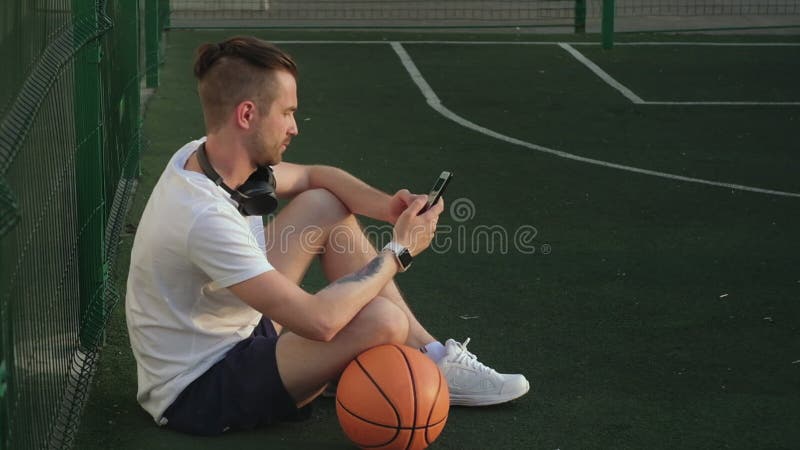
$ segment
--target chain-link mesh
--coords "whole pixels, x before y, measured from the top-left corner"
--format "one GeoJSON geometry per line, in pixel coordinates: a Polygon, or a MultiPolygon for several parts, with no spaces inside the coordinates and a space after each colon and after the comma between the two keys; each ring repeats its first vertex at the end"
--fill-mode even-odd
{"type": "Polygon", "coordinates": [[[139,84],[140,78],[138,47],[140,25],[138,1],[124,0],[10,0],[0,3],[0,58],[11,62],[0,73],[0,182],[0,370],[0,449],[70,448],[94,369],[108,312],[120,298],[113,286],[117,244],[137,176],[140,141],[139,84]]]}
{"type": "Polygon", "coordinates": [[[574,16],[575,0],[499,1],[467,1],[445,0],[430,1],[374,0],[356,0],[344,1],[322,0],[171,0],[171,22],[173,26],[245,26],[266,27],[289,26],[308,26],[403,27],[442,27],[533,26],[559,23],[568,25],[574,16]]]}
{"type": "MultiPolygon", "coordinates": [[[[766,15],[772,16],[791,15],[800,15],[800,1],[792,0],[616,0],[616,16],[669,16],[694,17],[766,15]]],[[[592,12],[599,17],[602,7],[602,0],[593,0],[592,12]]]]}
{"type": "MultiPolygon", "coordinates": [[[[236,27],[259,28],[288,27],[330,28],[341,27],[389,28],[420,27],[439,28],[462,27],[473,28],[490,27],[573,27],[587,19],[597,21],[602,17],[603,0],[544,0],[514,1],[510,0],[476,1],[443,0],[431,1],[376,0],[171,0],[171,26],[191,28],[208,27],[236,27]]],[[[678,19],[688,17],[706,19],[709,24],[748,24],[740,18],[765,17],[790,17],[797,19],[800,14],[800,0],[616,0],[616,16],[622,18],[641,18],[641,28],[649,28],[648,17],[672,17],[676,19],[668,26],[677,30],[696,27],[698,22],[682,22],[678,19]]],[[[653,23],[663,26],[663,21],[657,20],[653,23]]],[[[766,25],[763,21],[755,25],[766,25]]]]}

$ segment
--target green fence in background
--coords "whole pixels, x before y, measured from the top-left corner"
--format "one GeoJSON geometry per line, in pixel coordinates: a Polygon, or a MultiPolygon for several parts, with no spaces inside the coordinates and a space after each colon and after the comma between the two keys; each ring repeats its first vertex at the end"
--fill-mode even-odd
{"type": "Polygon", "coordinates": [[[138,171],[138,160],[141,147],[140,86],[145,65],[158,65],[158,51],[144,59],[140,56],[141,41],[159,38],[146,35],[147,22],[142,13],[153,4],[165,24],[166,1],[150,0],[6,0],[0,3],[0,58],[6,65],[0,72],[0,292],[0,449],[70,448],[100,350],[107,314],[120,297],[113,284],[117,244],[138,171]]]}
{"type": "Polygon", "coordinates": [[[587,20],[594,23],[598,31],[605,10],[618,18],[630,19],[642,31],[664,28],[678,30],[696,27],[696,23],[705,21],[722,29],[746,23],[748,28],[770,27],[764,20],[741,20],[745,18],[764,18],[800,27],[800,0],[526,0],[505,0],[491,1],[469,0],[351,0],[347,1],[325,0],[170,0],[171,26],[177,28],[320,28],[510,28],[567,27],[581,32],[587,20]],[[788,18],[788,23],[780,18],[788,18]]]}
{"type": "Polygon", "coordinates": [[[535,27],[556,27],[572,25],[575,17],[576,0],[537,0],[531,1],[505,0],[501,1],[419,0],[352,0],[346,1],[314,0],[171,0],[171,26],[183,28],[222,27],[246,27],[251,28],[284,27],[379,28],[426,28],[535,27]]]}
{"type": "Polygon", "coordinates": [[[603,46],[608,49],[612,46],[615,34],[624,33],[697,32],[730,32],[742,30],[779,30],[800,29],[800,0],[590,0],[586,15],[598,23],[598,30],[602,35],[603,46]]]}
{"type": "Polygon", "coordinates": [[[783,28],[800,28],[800,0],[513,0],[491,1],[467,0],[379,0],[290,0],[170,0],[170,28],[294,28],[461,29],[490,28],[534,31],[539,28],[549,28],[558,31],[582,33],[588,31],[601,33],[604,45],[610,48],[615,32],[700,31],[783,28]]]}

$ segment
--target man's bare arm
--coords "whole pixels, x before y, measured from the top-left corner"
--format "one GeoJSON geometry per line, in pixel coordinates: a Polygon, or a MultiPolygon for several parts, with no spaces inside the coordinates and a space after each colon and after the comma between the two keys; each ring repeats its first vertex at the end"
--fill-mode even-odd
{"type": "MultiPolygon", "coordinates": [[[[330,285],[313,295],[305,291],[275,269],[229,287],[234,294],[255,309],[301,336],[315,340],[330,341],[368,303],[377,296],[380,291],[398,271],[398,264],[393,253],[384,250],[361,269],[334,281],[330,285]]],[[[400,216],[394,228],[394,241],[405,247],[415,256],[428,247],[435,231],[438,218],[444,208],[441,202],[423,214],[417,215],[426,202],[422,199],[417,199],[400,216]]]]}
{"type": "Polygon", "coordinates": [[[334,167],[317,165],[304,165],[282,162],[274,167],[275,175],[277,182],[277,195],[282,198],[290,198],[306,190],[320,188],[326,189],[333,193],[353,213],[392,223],[397,219],[397,215],[409,205],[413,198],[409,197],[403,205],[393,207],[392,201],[393,197],[371,186],[345,171],[334,167]]]}
{"type": "Polygon", "coordinates": [[[397,272],[398,268],[393,255],[387,252],[382,252],[361,270],[334,281],[330,285],[313,295],[305,291],[275,269],[229,287],[234,294],[252,307],[299,335],[313,340],[330,341],[368,303],[372,300],[397,272]]]}

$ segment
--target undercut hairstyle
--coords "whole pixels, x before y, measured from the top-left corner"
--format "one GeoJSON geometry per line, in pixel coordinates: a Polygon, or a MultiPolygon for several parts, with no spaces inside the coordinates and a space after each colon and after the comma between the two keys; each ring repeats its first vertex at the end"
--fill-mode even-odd
{"type": "Polygon", "coordinates": [[[251,100],[266,113],[275,99],[277,86],[275,74],[279,70],[287,71],[297,79],[297,67],[291,56],[274,45],[250,36],[235,36],[219,43],[205,43],[197,49],[194,65],[194,74],[198,81],[198,92],[201,100],[207,132],[213,132],[219,129],[236,106],[247,100],[251,100]]]}

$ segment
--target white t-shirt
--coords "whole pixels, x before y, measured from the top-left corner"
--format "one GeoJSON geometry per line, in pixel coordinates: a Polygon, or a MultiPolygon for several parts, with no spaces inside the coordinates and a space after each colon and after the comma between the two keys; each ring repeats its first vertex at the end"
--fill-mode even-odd
{"type": "Polygon", "coordinates": [[[125,305],[127,324],[132,347],[137,363],[138,390],[137,401],[159,424],[163,424],[162,415],[184,388],[222,358],[236,344],[250,335],[262,315],[232,294],[227,287],[273,269],[266,257],[262,217],[242,217],[228,194],[203,174],[183,169],[186,161],[205,139],[200,139],[187,144],[173,156],[153,190],[139,223],[132,250],[125,305]]]}

